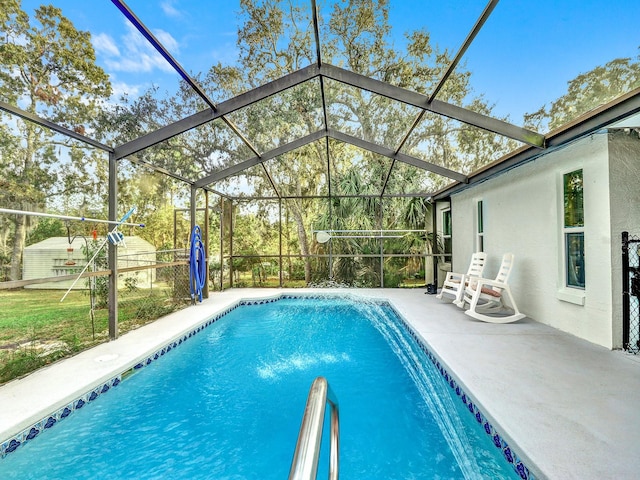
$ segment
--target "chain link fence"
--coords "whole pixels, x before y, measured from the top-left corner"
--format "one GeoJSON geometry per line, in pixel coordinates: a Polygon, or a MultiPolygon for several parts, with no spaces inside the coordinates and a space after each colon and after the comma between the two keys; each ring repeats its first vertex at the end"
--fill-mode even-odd
{"type": "MultiPolygon", "coordinates": [[[[283,287],[294,288],[307,287],[308,283],[316,285],[326,282],[334,282],[355,287],[374,288],[378,287],[395,288],[406,288],[423,287],[433,280],[434,257],[439,255],[425,254],[334,254],[311,254],[307,255],[241,255],[225,256],[222,288],[240,287],[283,287]],[[306,282],[307,268],[310,280],[306,282]],[[280,260],[282,264],[282,272],[280,272],[280,260]],[[232,268],[229,275],[229,264],[232,268]]],[[[220,271],[219,262],[215,262],[215,267],[210,267],[210,277],[216,289],[220,289],[220,271]]]]}
{"type": "Polygon", "coordinates": [[[157,252],[140,252],[118,256],[118,319],[119,333],[122,334],[182,308],[190,303],[188,252],[184,250],[170,250],[157,252]]]}
{"type": "Polygon", "coordinates": [[[622,232],[622,253],[623,257],[622,261],[623,277],[623,347],[628,353],[638,354],[640,351],[640,237],[628,235],[628,232],[622,232]]]}
{"type": "MultiPolygon", "coordinates": [[[[108,340],[108,273],[99,262],[88,267],[78,280],[79,275],[86,264],[86,255],[76,251],[76,257],[69,257],[62,262],[53,260],[49,275],[12,282],[4,281],[0,290],[0,349],[0,384],[22,376],[38,368],[108,340]]],[[[170,250],[118,255],[118,334],[123,334],[155,320],[190,304],[188,252],[184,250],[170,250]]]]}

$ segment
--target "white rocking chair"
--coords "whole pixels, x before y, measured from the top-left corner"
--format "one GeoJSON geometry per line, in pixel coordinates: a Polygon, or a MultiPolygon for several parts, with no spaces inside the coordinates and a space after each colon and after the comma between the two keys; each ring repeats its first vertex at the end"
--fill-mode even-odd
{"type": "Polygon", "coordinates": [[[442,288],[436,298],[442,299],[444,293],[452,295],[454,298],[453,303],[459,306],[463,306],[461,304],[464,291],[470,277],[481,277],[484,269],[487,256],[485,252],[477,252],[472,255],[471,261],[468,269],[465,274],[450,272],[448,272],[442,288]]]}
{"type": "Polygon", "coordinates": [[[464,293],[463,298],[459,306],[463,309],[465,304],[469,303],[469,309],[464,313],[478,320],[494,323],[510,323],[526,317],[518,309],[507,282],[513,266],[514,254],[508,253],[503,256],[501,266],[495,280],[482,278],[470,279],[464,293]],[[513,310],[513,314],[505,314],[506,308],[513,310]]]}

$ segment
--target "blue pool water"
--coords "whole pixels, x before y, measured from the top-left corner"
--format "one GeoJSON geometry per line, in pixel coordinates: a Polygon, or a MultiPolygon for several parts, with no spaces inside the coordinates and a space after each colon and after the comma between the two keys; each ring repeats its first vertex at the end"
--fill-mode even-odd
{"type": "MultiPolygon", "coordinates": [[[[157,361],[131,375],[118,386],[0,461],[0,478],[45,478],[158,479],[287,479],[309,388],[316,376],[325,376],[340,402],[340,479],[504,479],[519,478],[491,441],[406,330],[390,306],[339,298],[283,299],[268,304],[240,306],[157,361]]],[[[327,477],[328,445],[324,445],[318,479],[327,477]]]]}

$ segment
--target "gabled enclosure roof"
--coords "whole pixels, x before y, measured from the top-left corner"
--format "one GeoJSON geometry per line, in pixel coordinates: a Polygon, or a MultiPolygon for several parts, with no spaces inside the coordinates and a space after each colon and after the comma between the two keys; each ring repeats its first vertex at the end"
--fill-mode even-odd
{"type": "MultiPolygon", "coordinates": [[[[273,199],[295,196],[286,173],[270,167],[287,163],[293,175],[309,158],[295,160],[288,155],[310,146],[324,153],[326,171],[318,191],[320,196],[343,195],[337,186],[341,158],[347,148],[352,159],[362,158],[364,170],[368,159],[375,158],[385,172],[380,178],[371,179],[367,195],[445,196],[470,182],[476,182],[640,111],[640,88],[629,92],[610,103],[586,114],[568,125],[546,135],[473,107],[473,102],[465,99],[443,100],[447,87],[464,63],[466,55],[497,9],[498,1],[492,0],[485,4],[473,3],[463,14],[467,17],[475,8],[477,16],[456,47],[445,48],[447,62],[427,92],[360,74],[343,66],[333,65],[325,60],[326,44],[332,40],[323,32],[321,20],[329,15],[332,4],[317,4],[315,0],[291,3],[297,8],[308,9],[310,35],[313,39],[315,58],[312,63],[231,98],[217,102],[200,84],[198,77],[189,73],[169,49],[123,0],[111,0],[127,20],[166,61],[198,97],[203,108],[128,142],[113,147],[3,102],[0,108],[106,151],[118,159],[128,159],[200,188],[233,197],[238,194],[222,191],[220,185],[247,172],[262,176],[271,187],[273,199]],[[196,132],[211,125],[224,132],[235,152],[233,160],[203,168],[195,174],[185,174],[146,160],[141,153],[175,137],[196,132]],[[502,146],[494,152],[501,152],[497,159],[489,152],[481,163],[455,164],[448,161],[448,152],[439,152],[437,142],[429,138],[429,125],[443,119],[450,123],[452,131],[463,131],[471,143],[494,142],[502,146]],[[376,139],[362,133],[365,127],[351,119],[342,108],[345,97],[360,98],[362,103],[383,112],[377,116],[379,135],[376,139]],[[288,122],[287,133],[275,140],[266,121],[264,131],[255,131],[245,119],[258,116],[282,116],[284,122],[288,122]],[[409,177],[428,172],[423,187],[411,192],[389,182],[398,172],[409,177]],[[286,109],[293,96],[308,98],[308,117],[314,121],[305,125],[300,116],[286,109]]],[[[459,137],[451,137],[452,149],[462,150],[459,137]]],[[[414,14],[424,16],[428,28],[429,16],[426,8],[414,14]]],[[[472,155],[458,151],[457,155],[472,155]]]]}

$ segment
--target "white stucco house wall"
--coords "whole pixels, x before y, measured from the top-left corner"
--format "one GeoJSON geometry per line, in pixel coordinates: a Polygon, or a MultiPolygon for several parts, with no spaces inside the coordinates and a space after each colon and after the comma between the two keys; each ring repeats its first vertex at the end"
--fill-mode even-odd
{"type": "Polygon", "coordinates": [[[478,219],[478,201],[482,202],[483,231],[482,236],[483,250],[489,255],[484,277],[495,277],[504,252],[515,254],[515,263],[509,283],[520,310],[530,318],[610,349],[622,348],[622,279],[621,232],[625,230],[640,236],[640,128],[615,128],[601,129],[505,169],[478,182],[452,190],[435,201],[438,230],[443,233],[445,217],[443,212],[450,208],[452,256],[451,268],[457,272],[466,272],[472,253],[479,249],[477,229],[478,219]],[[585,288],[571,288],[566,286],[563,175],[582,169],[583,179],[585,288]]]}

